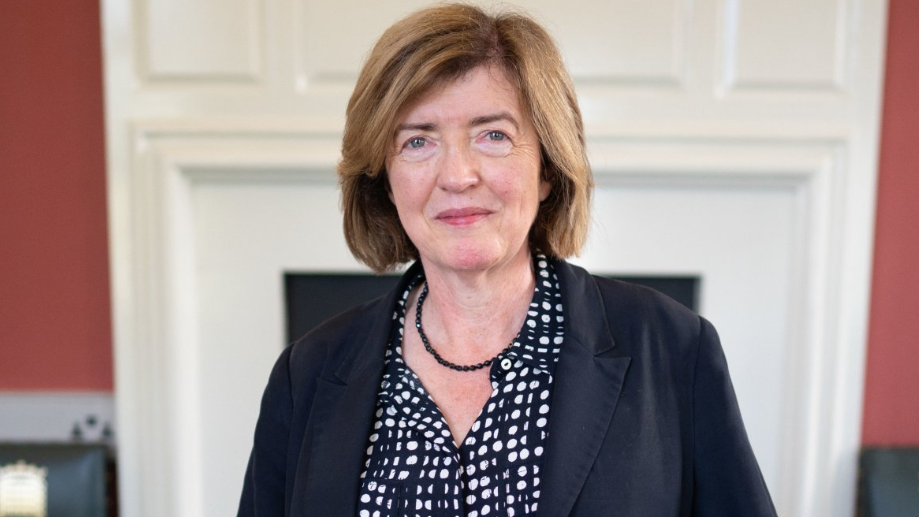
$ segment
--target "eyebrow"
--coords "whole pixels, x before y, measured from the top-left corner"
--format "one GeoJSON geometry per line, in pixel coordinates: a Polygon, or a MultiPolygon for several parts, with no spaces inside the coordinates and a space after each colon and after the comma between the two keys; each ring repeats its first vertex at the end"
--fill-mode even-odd
{"type": "MultiPolygon", "coordinates": [[[[484,125],[501,120],[507,121],[513,125],[515,129],[519,129],[519,125],[514,117],[508,112],[501,112],[493,114],[485,115],[473,118],[470,122],[470,127],[484,125]]],[[[429,122],[421,122],[419,123],[407,123],[399,124],[395,129],[394,133],[397,134],[403,131],[432,131],[437,129],[437,124],[429,122]]]]}
{"type": "Polygon", "coordinates": [[[403,131],[433,131],[437,126],[433,123],[407,123],[405,124],[399,124],[395,129],[394,133],[397,134],[403,131]]]}
{"type": "Polygon", "coordinates": [[[507,111],[499,113],[477,117],[472,120],[470,125],[473,127],[492,123],[500,120],[504,120],[512,124],[516,129],[520,129],[517,120],[507,111]]]}

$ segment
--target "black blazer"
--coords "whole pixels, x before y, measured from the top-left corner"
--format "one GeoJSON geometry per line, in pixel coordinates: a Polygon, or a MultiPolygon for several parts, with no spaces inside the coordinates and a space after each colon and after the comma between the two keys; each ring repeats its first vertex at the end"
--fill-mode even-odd
{"type": "MultiPolygon", "coordinates": [[[[566,317],[566,332],[557,367],[538,514],[545,517],[775,516],[774,508],[747,438],[719,340],[711,324],[668,298],[646,288],[592,276],[577,267],[560,261],[554,264],[559,277],[566,317]]],[[[283,351],[272,372],[263,398],[238,516],[354,517],[368,437],[372,422],[396,298],[405,288],[405,281],[419,268],[416,263],[391,294],[355,308],[325,323],[283,351]]]]}

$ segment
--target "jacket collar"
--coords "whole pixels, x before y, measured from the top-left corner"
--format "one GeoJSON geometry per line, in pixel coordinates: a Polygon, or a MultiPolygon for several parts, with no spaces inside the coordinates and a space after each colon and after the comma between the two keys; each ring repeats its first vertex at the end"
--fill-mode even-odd
{"type": "Polygon", "coordinates": [[[616,347],[616,342],[613,337],[608,319],[605,304],[595,280],[586,270],[563,261],[555,261],[553,264],[560,281],[566,315],[565,343],[570,346],[572,342],[582,347],[591,355],[599,355],[616,347]]]}
{"type": "Polygon", "coordinates": [[[406,303],[402,296],[413,279],[423,272],[420,261],[416,261],[406,270],[395,287],[387,295],[369,303],[373,304],[367,312],[374,315],[372,324],[367,331],[362,333],[356,338],[356,342],[364,345],[350,347],[348,354],[343,357],[339,366],[334,372],[335,377],[346,384],[354,378],[364,379],[369,375],[382,375],[382,365],[387,345],[389,344],[393,318],[398,317],[399,311],[397,305],[406,303]]]}
{"type": "MultiPolygon", "coordinates": [[[[609,313],[596,280],[583,269],[560,261],[555,267],[562,286],[567,326],[553,389],[553,398],[542,480],[543,491],[539,505],[540,515],[565,516],[569,515],[595,461],[608,431],[631,360],[617,344],[608,317],[609,313]]],[[[624,322],[614,322],[617,333],[627,339],[628,327],[624,322]]]]}

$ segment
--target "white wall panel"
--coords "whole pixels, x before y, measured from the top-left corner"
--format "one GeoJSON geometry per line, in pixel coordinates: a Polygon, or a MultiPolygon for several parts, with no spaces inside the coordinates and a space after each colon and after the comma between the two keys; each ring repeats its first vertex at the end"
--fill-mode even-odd
{"type": "Polygon", "coordinates": [[[606,82],[612,85],[637,85],[654,88],[664,86],[677,87],[684,78],[684,54],[688,41],[691,0],[612,0],[594,3],[578,2],[555,2],[542,0],[533,2],[531,9],[551,30],[563,49],[567,65],[577,82],[606,82]]]}
{"type": "Polygon", "coordinates": [[[263,50],[261,0],[143,0],[142,9],[139,21],[145,37],[139,62],[145,67],[142,75],[149,80],[254,81],[260,72],[261,55],[263,50]]]}
{"type": "Polygon", "coordinates": [[[297,35],[302,39],[296,52],[302,52],[303,69],[301,83],[337,81],[344,84],[349,94],[365,57],[384,29],[409,13],[429,3],[424,0],[409,0],[397,3],[345,0],[338,2],[327,2],[316,0],[294,0],[298,13],[297,35]]]}
{"type": "Polygon", "coordinates": [[[727,88],[798,89],[841,89],[846,50],[845,46],[848,33],[847,0],[724,0],[724,39],[725,80],[727,88]]]}
{"type": "MultiPolygon", "coordinates": [[[[530,7],[531,13],[548,26],[562,46],[572,75],[578,80],[642,85],[654,87],[679,85],[684,71],[684,51],[691,0],[613,0],[600,3],[564,3],[536,0],[530,7]]],[[[305,81],[353,81],[367,53],[383,29],[410,12],[428,3],[423,0],[412,0],[395,5],[357,0],[333,3],[310,0],[297,0],[304,66],[305,81]]]]}

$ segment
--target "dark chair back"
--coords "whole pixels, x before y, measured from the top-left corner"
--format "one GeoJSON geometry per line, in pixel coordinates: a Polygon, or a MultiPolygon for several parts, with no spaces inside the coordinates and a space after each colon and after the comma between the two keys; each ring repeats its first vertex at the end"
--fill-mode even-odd
{"type": "Polygon", "coordinates": [[[919,517],[919,448],[864,448],[861,454],[860,463],[859,498],[859,516],[864,517],[919,517]]]}

